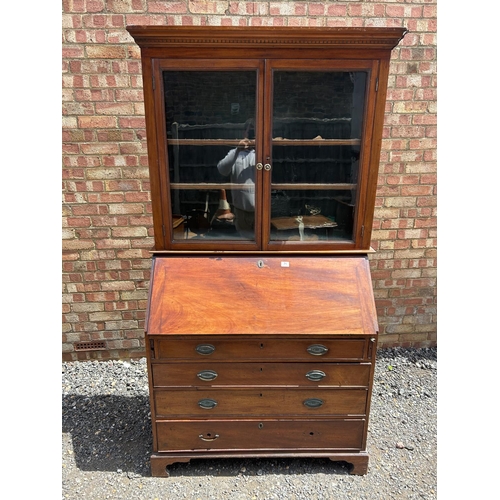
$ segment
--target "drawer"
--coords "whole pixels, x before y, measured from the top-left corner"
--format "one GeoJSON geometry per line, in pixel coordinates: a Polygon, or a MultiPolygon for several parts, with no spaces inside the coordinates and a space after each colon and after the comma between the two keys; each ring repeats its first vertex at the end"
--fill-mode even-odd
{"type": "Polygon", "coordinates": [[[310,420],[254,420],[230,421],[217,420],[205,421],[160,421],[156,423],[157,452],[177,451],[228,450],[288,450],[299,449],[327,451],[332,450],[361,450],[366,422],[364,419],[310,420]]]}
{"type": "Polygon", "coordinates": [[[268,338],[260,336],[254,339],[231,339],[210,336],[193,339],[170,339],[157,338],[155,342],[155,359],[177,360],[178,359],[191,360],[210,359],[227,361],[238,360],[249,360],[324,361],[344,360],[359,361],[364,359],[368,338],[344,339],[317,339],[305,338],[289,339],[268,338]]]}
{"type": "Polygon", "coordinates": [[[365,415],[367,398],[368,389],[275,389],[271,388],[257,389],[208,389],[200,388],[196,390],[154,390],[154,397],[156,418],[179,418],[183,417],[200,418],[234,417],[255,416],[334,416],[365,415]]]}
{"type": "Polygon", "coordinates": [[[233,385],[260,386],[305,386],[368,387],[371,364],[347,363],[286,363],[256,362],[226,363],[214,361],[209,362],[157,363],[152,364],[153,387],[182,386],[188,387],[199,386],[229,386],[233,385]]]}

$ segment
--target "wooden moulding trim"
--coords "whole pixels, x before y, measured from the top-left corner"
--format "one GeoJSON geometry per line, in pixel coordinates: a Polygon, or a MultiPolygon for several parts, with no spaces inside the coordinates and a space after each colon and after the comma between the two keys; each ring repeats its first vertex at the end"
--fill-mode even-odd
{"type": "Polygon", "coordinates": [[[209,44],[219,47],[241,47],[252,48],[265,46],[282,47],[327,48],[331,46],[358,49],[362,47],[392,50],[409,31],[405,28],[387,28],[369,27],[359,28],[273,27],[216,27],[166,26],[128,26],[127,30],[140,47],[168,47],[205,46],[209,44]]]}
{"type": "Polygon", "coordinates": [[[320,250],[315,251],[307,250],[281,250],[277,251],[263,250],[261,251],[257,250],[253,251],[245,250],[216,250],[212,251],[208,250],[158,250],[152,249],[148,252],[153,255],[182,255],[186,254],[194,256],[201,256],[205,255],[209,256],[220,255],[227,255],[242,254],[246,256],[254,255],[261,256],[274,256],[295,255],[312,257],[318,255],[353,255],[351,254],[362,255],[373,254],[377,252],[371,247],[368,249],[320,250]]]}

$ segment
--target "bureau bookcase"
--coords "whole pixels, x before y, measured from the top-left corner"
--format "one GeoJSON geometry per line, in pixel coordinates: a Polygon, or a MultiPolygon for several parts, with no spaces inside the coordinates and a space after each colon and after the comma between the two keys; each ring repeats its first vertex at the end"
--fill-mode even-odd
{"type": "Polygon", "coordinates": [[[128,30],[141,50],[155,246],[152,250],[152,266],[145,334],[149,376],[153,442],[151,468],[153,476],[168,476],[167,465],[197,458],[248,457],[324,457],[352,464],[351,473],[364,474],[368,469],[367,437],[378,330],[368,259],[373,219],[390,54],[407,31],[403,28],[259,28],[159,26],[128,26],[128,30]]]}

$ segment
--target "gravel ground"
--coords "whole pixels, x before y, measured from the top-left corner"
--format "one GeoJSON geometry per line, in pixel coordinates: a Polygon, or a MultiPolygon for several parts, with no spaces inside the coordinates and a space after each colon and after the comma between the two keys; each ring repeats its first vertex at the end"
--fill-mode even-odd
{"type": "Polygon", "coordinates": [[[150,476],[149,462],[152,446],[146,360],[62,363],[62,499],[68,499],[221,500],[282,500],[437,499],[437,349],[406,349],[396,348],[379,350],[376,368],[368,437],[368,451],[370,455],[368,474],[361,476],[349,475],[347,464],[314,458],[194,460],[169,466],[170,478],[154,478],[150,476]]]}

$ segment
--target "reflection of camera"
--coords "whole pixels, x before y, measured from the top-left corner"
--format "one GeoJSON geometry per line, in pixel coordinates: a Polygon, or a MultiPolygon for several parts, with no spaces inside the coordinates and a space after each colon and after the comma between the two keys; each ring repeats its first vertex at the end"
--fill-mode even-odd
{"type": "Polygon", "coordinates": [[[250,139],[246,138],[239,142],[238,147],[239,150],[251,150],[255,149],[255,141],[251,141],[250,139]]]}
{"type": "Polygon", "coordinates": [[[254,120],[253,118],[248,120],[245,123],[245,133],[244,137],[250,139],[255,139],[255,129],[254,120]]]}

